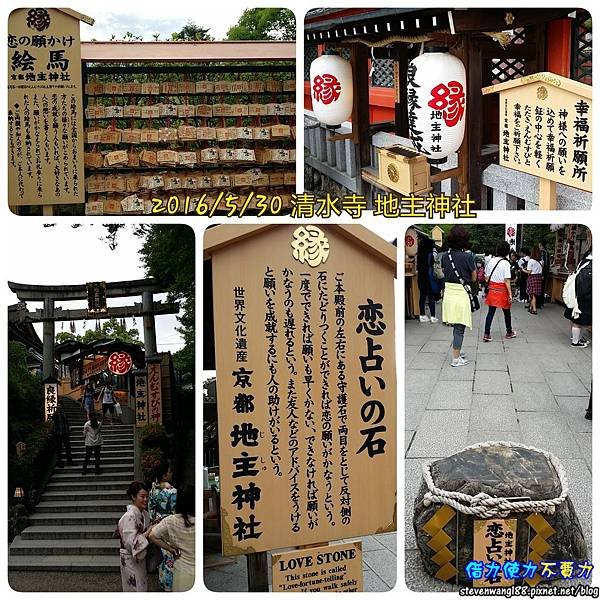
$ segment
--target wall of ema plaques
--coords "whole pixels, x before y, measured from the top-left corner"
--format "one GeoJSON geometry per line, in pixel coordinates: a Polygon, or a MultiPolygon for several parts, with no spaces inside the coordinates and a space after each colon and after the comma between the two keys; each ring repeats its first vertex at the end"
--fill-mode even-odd
{"type": "Polygon", "coordinates": [[[210,206],[222,191],[236,193],[242,200],[249,193],[281,196],[283,208],[289,205],[296,181],[295,160],[295,82],[284,73],[269,74],[268,79],[262,74],[244,75],[233,73],[212,76],[193,74],[193,80],[182,75],[173,81],[134,81],[137,76],[132,75],[129,82],[122,82],[123,76],[91,75],[85,86],[85,168],[86,214],[150,213],[153,197],[167,200],[174,195],[181,199],[180,206],[192,212],[201,196],[210,206]]]}

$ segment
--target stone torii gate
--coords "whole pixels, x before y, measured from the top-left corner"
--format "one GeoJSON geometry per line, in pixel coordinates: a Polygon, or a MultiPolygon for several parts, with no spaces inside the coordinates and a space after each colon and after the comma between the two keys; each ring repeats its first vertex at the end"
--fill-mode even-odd
{"type": "MultiPolygon", "coordinates": [[[[155,317],[159,315],[176,314],[180,309],[178,304],[154,301],[153,294],[166,292],[154,278],[105,283],[106,299],[136,296],[142,296],[142,302],[127,306],[107,307],[103,312],[92,312],[87,309],[63,309],[55,303],[59,301],[88,300],[88,284],[70,285],[33,285],[8,282],[9,287],[22,302],[43,302],[43,308],[25,313],[24,318],[33,323],[43,323],[43,380],[54,376],[55,350],[55,322],[63,321],[120,318],[142,316],[144,328],[143,335],[146,361],[157,356],[155,317]]],[[[22,311],[19,318],[23,318],[22,311]]]]}

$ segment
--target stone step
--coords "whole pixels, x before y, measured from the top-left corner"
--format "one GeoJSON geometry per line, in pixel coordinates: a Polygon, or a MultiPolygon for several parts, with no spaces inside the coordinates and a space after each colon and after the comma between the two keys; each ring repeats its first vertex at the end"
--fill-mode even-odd
{"type": "MultiPolygon", "coordinates": [[[[107,437],[103,436],[103,447],[111,446],[121,446],[129,448],[133,448],[133,441],[131,438],[123,437],[107,437]]],[[[75,439],[71,438],[71,448],[85,448],[85,441],[83,438],[79,439],[77,438],[75,439]]]]}
{"type": "Polygon", "coordinates": [[[9,569],[13,571],[29,571],[96,572],[119,572],[120,568],[119,554],[115,552],[114,556],[95,556],[91,559],[90,556],[66,556],[52,555],[44,556],[40,555],[26,556],[9,556],[9,569]]]}
{"type": "Polygon", "coordinates": [[[125,511],[124,510],[105,512],[98,511],[94,512],[74,512],[52,513],[41,513],[43,514],[34,513],[29,516],[29,522],[31,526],[54,526],[54,527],[66,525],[75,526],[110,525],[114,528],[125,511]]]}
{"type": "Polygon", "coordinates": [[[96,510],[103,512],[119,511],[124,512],[127,505],[130,501],[123,495],[122,500],[103,500],[105,499],[81,500],[76,502],[62,501],[54,501],[50,502],[44,501],[38,503],[35,509],[37,514],[52,513],[61,513],[90,512],[96,510]]]}
{"type": "Polygon", "coordinates": [[[41,555],[45,556],[50,555],[108,555],[113,556],[118,555],[120,546],[119,539],[62,539],[58,538],[46,539],[21,539],[18,535],[11,544],[10,551],[11,556],[24,555],[41,555]]]}
{"type": "MultiPolygon", "coordinates": [[[[132,462],[134,457],[133,449],[121,449],[121,450],[103,446],[100,453],[101,461],[111,460],[113,459],[118,460],[124,458],[129,458],[132,462]]],[[[72,455],[75,460],[80,459],[82,462],[85,457],[86,453],[85,449],[76,449],[72,447],[72,455]]],[[[94,458],[94,454],[92,453],[90,461],[93,462],[94,458]]]]}
{"type": "MultiPolygon", "coordinates": [[[[115,462],[101,464],[101,469],[106,472],[114,473],[129,472],[133,472],[134,466],[131,460],[115,462]]],[[[77,464],[67,465],[65,462],[63,467],[57,467],[53,473],[53,477],[61,471],[67,474],[74,472],[81,472],[82,462],[81,460],[77,464]]]]}
{"type": "MultiPolygon", "coordinates": [[[[100,479],[103,475],[95,476],[99,481],[81,481],[81,477],[77,480],[56,482],[49,483],[45,488],[45,492],[89,491],[90,492],[98,490],[123,490],[123,494],[132,480],[132,477],[118,478],[114,477],[109,480],[104,481],[100,479]]],[[[93,475],[93,469],[90,474],[93,475]]]]}
{"type": "Polygon", "coordinates": [[[89,489],[69,490],[54,491],[46,489],[42,495],[41,502],[52,502],[59,501],[61,502],[74,501],[78,502],[85,499],[95,498],[99,500],[123,500],[128,501],[125,491],[127,486],[117,489],[103,489],[95,490],[91,494],[89,489]]]}
{"type": "Polygon", "coordinates": [[[110,469],[108,465],[101,465],[101,474],[97,475],[90,471],[85,475],[81,475],[81,464],[74,470],[66,471],[66,468],[60,469],[56,469],[50,480],[50,484],[66,482],[93,482],[97,483],[110,482],[116,478],[120,479],[128,479],[129,483],[134,480],[134,474],[132,466],[128,471],[123,471],[115,472],[110,469]]]}
{"type": "Polygon", "coordinates": [[[59,538],[66,539],[99,539],[112,538],[116,525],[116,521],[113,525],[87,525],[83,527],[78,525],[70,525],[54,526],[48,525],[30,526],[21,532],[21,538],[30,540],[39,539],[55,539],[59,538]]]}

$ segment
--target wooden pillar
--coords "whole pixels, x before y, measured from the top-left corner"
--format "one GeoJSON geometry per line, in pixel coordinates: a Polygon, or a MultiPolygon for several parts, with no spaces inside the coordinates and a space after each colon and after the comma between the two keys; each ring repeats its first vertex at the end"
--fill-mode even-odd
{"type": "Polygon", "coordinates": [[[467,133],[468,154],[467,190],[474,201],[474,209],[479,210],[482,206],[481,198],[482,192],[482,176],[481,172],[482,166],[481,157],[483,117],[483,104],[481,91],[482,85],[482,53],[480,44],[476,37],[470,35],[466,37],[467,59],[467,133]]]}
{"type": "Polygon", "coordinates": [[[393,49],[394,65],[395,103],[395,134],[404,137],[409,137],[408,122],[407,99],[407,77],[408,55],[408,49],[406,44],[399,44],[393,49]]]}
{"type": "Polygon", "coordinates": [[[546,57],[547,70],[553,73],[569,78],[571,69],[571,46],[572,26],[573,20],[569,18],[554,20],[548,24],[546,31],[546,40],[547,44],[546,57]]]}
{"type": "Polygon", "coordinates": [[[533,57],[526,62],[526,74],[531,74],[547,70],[546,69],[546,28],[545,24],[539,24],[526,29],[526,43],[529,45],[534,45],[535,51],[533,57]]]}
{"type": "Polygon", "coordinates": [[[142,310],[144,330],[144,337],[145,355],[146,359],[153,357],[157,354],[156,336],[155,325],[155,319],[153,307],[153,293],[150,291],[144,291],[142,294],[142,310]]]}
{"type": "Polygon", "coordinates": [[[54,310],[54,299],[47,296],[44,300],[44,306],[43,311],[45,320],[43,322],[43,365],[42,372],[44,380],[50,377],[54,377],[54,341],[55,333],[54,310]]]}
{"type": "Polygon", "coordinates": [[[248,589],[249,592],[268,592],[269,590],[267,552],[258,552],[246,555],[247,561],[248,589]]]}
{"type": "MultiPolygon", "coordinates": [[[[457,175],[458,189],[458,195],[464,199],[469,191],[469,127],[467,125],[462,143],[458,151],[458,164],[459,174],[457,175]]],[[[465,68],[468,76],[469,57],[468,52],[469,43],[467,36],[461,36],[459,44],[451,49],[451,53],[461,60],[465,68]]],[[[465,123],[468,124],[470,119],[470,113],[471,109],[469,100],[466,102],[465,123]]]]}
{"type": "Polygon", "coordinates": [[[353,87],[352,136],[354,144],[358,145],[357,154],[360,163],[357,167],[357,174],[360,178],[360,169],[371,164],[371,156],[370,147],[371,143],[369,109],[369,69],[368,65],[369,57],[368,48],[362,44],[353,44],[351,51],[351,56],[353,76],[353,87]]]}

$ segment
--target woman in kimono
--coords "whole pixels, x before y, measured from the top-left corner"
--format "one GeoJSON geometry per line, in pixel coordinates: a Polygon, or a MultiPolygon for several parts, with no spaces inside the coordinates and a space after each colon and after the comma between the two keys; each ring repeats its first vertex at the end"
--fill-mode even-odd
{"type": "MultiPolygon", "coordinates": [[[[176,488],[172,486],[170,482],[173,476],[171,465],[161,465],[157,474],[156,480],[153,482],[148,501],[148,509],[153,527],[164,518],[175,513],[176,506],[177,492],[176,488]]],[[[173,573],[174,557],[165,549],[161,547],[162,560],[158,568],[159,584],[162,591],[172,591],[173,583],[173,573]]]]}
{"type": "Polygon", "coordinates": [[[128,486],[127,494],[132,502],[118,522],[117,531],[121,543],[120,554],[120,567],[122,583],[123,592],[147,592],[147,584],[146,555],[149,545],[148,536],[151,530],[149,514],[147,510],[148,492],[146,485],[139,481],[134,481],[128,486]]]}

